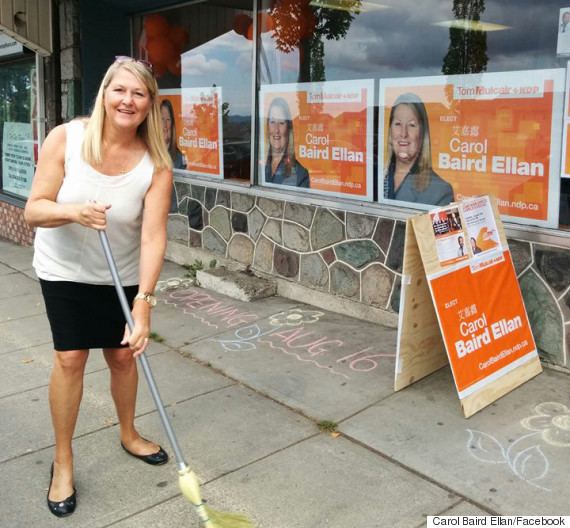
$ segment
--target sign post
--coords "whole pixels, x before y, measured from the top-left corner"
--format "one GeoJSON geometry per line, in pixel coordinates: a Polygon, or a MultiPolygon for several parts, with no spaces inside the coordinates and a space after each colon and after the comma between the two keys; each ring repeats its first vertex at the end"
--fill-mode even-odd
{"type": "Polygon", "coordinates": [[[411,218],[407,224],[403,274],[395,385],[395,390],[399,390],[449,363],[464,414],[467,418],[542,371],[504,231],[496,204],[487,196],[473,198],[411,218]]]}

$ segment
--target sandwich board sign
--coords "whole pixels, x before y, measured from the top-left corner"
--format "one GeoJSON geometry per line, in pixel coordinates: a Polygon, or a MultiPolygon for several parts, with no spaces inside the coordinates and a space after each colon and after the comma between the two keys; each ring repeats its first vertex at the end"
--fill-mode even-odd
{"type": "Polygon", "coordinates": [[[496,203],[488,196],[477,196],[412,217],[407,221],[402,280],[395,380],[395,391],[401,389],[446,365],[450,365],[457,392],[465,417],[470,416],[541,372],[542,369],[496,203]]]}

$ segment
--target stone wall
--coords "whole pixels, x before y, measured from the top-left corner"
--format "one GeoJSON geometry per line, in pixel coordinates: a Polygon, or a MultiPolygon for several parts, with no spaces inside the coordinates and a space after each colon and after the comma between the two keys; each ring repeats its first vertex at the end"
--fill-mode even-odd
{"type": "MultiPolygon", "coordinates": [[[[405,222],[382,217],[255,196],[242,192],[223,190],[195,184],[176,182],[178,211],[170,215],[168,230],[169,240],[241,263],[244,267],[295,282],[306,287],[394,313],[398,312],[405,229],[405,222]]],[[[510,247],[531,323],[542,360],[564,367],[568,366],[567,342],[570,335],[570,251],[518,240],[509,240],[510,247]]]]}

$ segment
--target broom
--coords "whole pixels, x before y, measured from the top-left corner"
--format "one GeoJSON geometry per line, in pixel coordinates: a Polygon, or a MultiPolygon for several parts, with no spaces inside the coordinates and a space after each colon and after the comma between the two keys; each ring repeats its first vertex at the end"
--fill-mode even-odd
{"type": "MultiPolygon", "coordinates": [[[[174,452],[179,474],[179,486],[182,493],[194,506],[199,517],[205,528],[254,528],[253,524],[243,515],[217,511],[205,505],[201,497],[200,488],[197,476],[189,467],[185,461],[169,418],[166,412],[145,353],[143,352],[138,357],[161,420],[165,432],[174,452]]],[[[98,230],[100,240],[112,277],[113,281],[126,321],[131,332],[134,327],[131,311],[122,286],[106,233],[98,230]]]]}

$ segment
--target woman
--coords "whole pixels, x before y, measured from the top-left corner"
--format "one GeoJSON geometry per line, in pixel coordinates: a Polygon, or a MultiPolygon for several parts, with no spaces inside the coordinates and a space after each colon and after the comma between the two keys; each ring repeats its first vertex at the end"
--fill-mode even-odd
{"type": "Polygon", "coordinates": [[[474,237],[470,237],[471,248],[473,255],[478,254],[482,252],[481,248],[477,245],[477,242],[475,238],[474,237]]]}
{"type": "Polygon", "coordinates": [[[491,230],[484,226],[479,229],[476,239],[476,245],[481,252],[487,251],[495,248],[499,245],[494,236],[496,230],[491,230]]]}
{"type": "MultiPolygon", "coordinates": [[[[174,169],[186,169],[186,160],[183,154],[178,148],[176,142],[176,128],[172,103],[167,99],[163,99],[160,104],[160,109],[163,134],[166,146],[171,158],[174,169]]],[[[171,197],[171,203],[169,212],[177,212],[177,199],[175,189],[173,185],[171,197]]]]}
{"type": "Polygon", "coordinates": [[[265,168],[265,182],[306,188],[310,187],[309,172],[297,160],[295,156],[293,128],[291,114],[287,103],[283,98],[277,97],[270,104],[265,132],[266,142],[269,146],[265,168]]]}
{"type": "Polygon", "coordinates": [[[160,104],[160,109],[163,135],[167,149],[171,157],[174,169],[186,169],[186,161],[182,152],[178,148],[176,142],[176,128],[172,103],[167,99],[163,99],[160,104]]]}
{"type": "Polygon", "coordinates": [[[121,56],[107,70],[98,92],[93,111],[88,120],[74,120],[51,130],[42,147],[29,199],[25,209],[25,218],[29,225],[37,227],[33,265],[39,278],[54,342],[54,360],[49,389],[50,407],[55,436],[55,453],[47,499],[49,510],[58,517],[72,514],[76,506],[76,494],[74,486],[72,440],[82,395],[84,371],[90,348],[102,348],[111,376],[111,391],[118,414],[121,446],[131,455],[153,465],[165,463],[169,458],[159,445],[142,438],[134,426],[134,418],[138,375],[135,359],[147,347],[150,325],[150,311],[156,300],[152,294],[160,273],[166,246],[166,227],[172,182],[171,160],[162,135],[157,83],[147,63],[121,56]],[[134,325],[131,333],[126,326],[98,237],[98,230],[106,230],[132,310],[134,325]]]}
{"type": "Polygon", "coordinates": [[[446,205],[453,201],[453,188],[433,171],[431,161],[431,150],[428,119],[425,107],[421,101],[416,95],[409,93],[398,97],[391,110],[389,121],[388,146],[388,165],[386,170],[385,189],[385,197],[390,199],[434,205],[446,205]]]}

